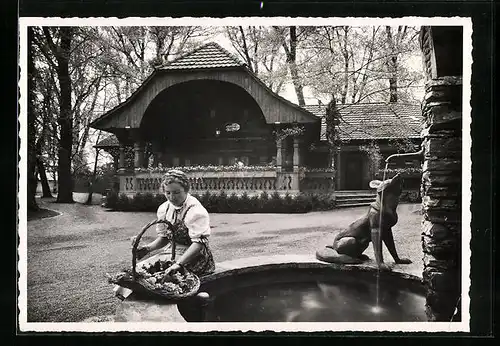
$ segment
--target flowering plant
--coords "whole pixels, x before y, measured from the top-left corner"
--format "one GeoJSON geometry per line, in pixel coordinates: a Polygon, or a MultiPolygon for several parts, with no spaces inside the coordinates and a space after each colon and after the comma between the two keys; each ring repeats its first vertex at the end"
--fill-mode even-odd
{"type": "Polygon", "coordinates": [[[293,127],[281,129],[277,131],[274,132],[275,136],[276,136],[276,140],[282,140],[286,138],[291,136],[293,137],[302,135],[305,131],[305,128],[302,126],[293,126],[293,127]]]}
{"type": "Polygon", "coordinates": [[[276,165],[252,166],[240,166],[234,165],[230,166],[214,165],[201,165],[189,166],[167,167],[163,167],[160,163],[157,167],[139,168],[134,171],[138,172],[161,173],[165,173],[172,169],[177,169],[182,171],[186,173],[193,172],[225,172],[248,171],[272,171],[276,170],[276,165]]]}

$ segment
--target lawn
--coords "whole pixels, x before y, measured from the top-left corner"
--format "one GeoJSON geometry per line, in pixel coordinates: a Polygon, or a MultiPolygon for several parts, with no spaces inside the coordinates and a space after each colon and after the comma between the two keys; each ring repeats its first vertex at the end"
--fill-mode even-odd
{"type": "MultiPolygon", "coordinates": [[[[112,285],[107,284],[106,273],[114,273],[131,266],[130,237],[135,236],[146,223],[155,218],[155,213],[109,212],[97,205],[69,204],[57,204],[50,200],[42,200],[41,208],[57,211],[57,216],[40,218],[28,222],[27,239],[28,307],[28,322],[78,322],[96,316],[112,315],[120,301],[113,296],[112,285]]],[[[366,212],[366,206],[322,212],[313,212],[306,214],[211,214],[213,232],[210,241],[216,262],[253,256],[299,254],[312,254],[319,248],[331,242],[335,233],[348,225],[366,212]]],[[[406,204],[398,206],[399,220],[394,236],[400,256],[408,257],[414,261],[407,269],[416,272],[421,271],[422,259],[420,240],[420,229],[421,217],[418,204],[406,204]]],[[[153,229],[142,237],[144,241],[152,240],[155,233],[153,229]]],[[[393,261],[386,251],[384,257],[389,261],[393,261]]],[[[371,246],[366,254],[373,258],[371,246]]]]}

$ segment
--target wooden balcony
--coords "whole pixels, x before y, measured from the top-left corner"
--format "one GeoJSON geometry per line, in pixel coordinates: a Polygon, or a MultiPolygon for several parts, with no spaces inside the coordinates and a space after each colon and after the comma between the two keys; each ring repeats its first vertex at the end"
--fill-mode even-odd
{"type": "MultiPolygon", "coordinates": [[[[258,170],[251,168],[247,170],[224,171],[208,170],[187,172],[191,187],[190,194],[203,194],[207,192],[217,194],[223,191],[229,195],[233,194],[240,195],[245,193],[250,196],[258,195],[264,192],[271,194],[277,192],[281,195],[289,194],[294,196],[300,192],[329,193],[334,193],[334,172],[319,171],[309,172],[303,169],[296,172],[281,172],[273,168],[258,170]]],[[[119,192],[132,196],[138,193],[160,193],[160,183],[164,173],[160,172],[142,170],[140,171],[123,171],[118,173],[120,185],[119,192]]]]}

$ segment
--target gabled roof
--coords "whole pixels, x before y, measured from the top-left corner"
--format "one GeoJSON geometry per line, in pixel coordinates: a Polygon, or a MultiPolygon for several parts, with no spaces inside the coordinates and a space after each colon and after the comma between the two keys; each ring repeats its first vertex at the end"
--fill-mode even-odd
{"type": "MultiPolygon", "coordinates": [[[[396,103],[361,103],[357,104],[344,104],[336,105],[341,117],[340,123],[338,127],[341,140],[369,140],[386,139],[409,138],[420,138],[420,133],[422,129],[422,123],[423,119],[420,105],[416,104],[396,103]]],[[[312,113],[321,118],[321,140],[326,140],[326,124],[325,120],[326,112],[326,105],[307,105],[303,107],[312,113]]]]}
{"type": "Polygon", "coordinates": [[[173,70],[196,69],[223,68],[228,67],[241,67],[246,65],[239,60],[239,59],[216,43],[210,42],[170,62],[157,68],[161,70],[173,70]]]}
{"type": "Polygon", "coordinates": [[[306,109],[297,105],[272,91],[268,86],[249,69],[247,65],[240,60],[234,55],[229,52],[216,43],[209,42],[185,54],[174,60],[156,68],[153,71],[139,87],[124,101],[112,109],[101,115],[90,124],[91,127],[94,127],[105,118],[112,116],[115,112],[131,103],[150,81],[163,71],[166,73],[175,71],[208,70],[212,69],[239,68],[247,73],[274,97],[280,101],[285,103],[301,112],[312,120],[316,122],[316,117],[306,109]]]}
{"type": "Polygon", "coordinates": [[[97,143],[94,147],[97,148],[107,149],[110,148],[117,147],[119,146],[119,142],[117,138],[114,134],[110,134],[105,138],[97,143]]]}

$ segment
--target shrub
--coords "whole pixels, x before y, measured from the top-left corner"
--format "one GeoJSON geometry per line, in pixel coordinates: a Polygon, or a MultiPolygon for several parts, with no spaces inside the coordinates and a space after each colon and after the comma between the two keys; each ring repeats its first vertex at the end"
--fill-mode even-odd
{"type": "Polygon", "coordinates": [[[301,193],[295,198],[296,212],[308,212],[312,210],[313,210],[311,194],[305,194],[301,193]]]}
{"type": "Polygon", "coordinates": [[[280,210],[285,212],[287,211],[290,213],[295,211],[296,207],[295,202],[292,196],[287,192],[284,197],[280,199],[281,203],[280,208],[280,210]]]}
{"type": "Polygon", "coordinates": [[[130,205],[131,210],[138,211],[142,211],[144,207],[145,203],[145,196],[141,193],[137,193],[136,195],[131,198],[130,205]]]}
{"type": "Polygon", "coordinates": [[[117,207],[118,199],[118,193],[114,191],[108,191],[108,192],[105,199],[104,206],[108,208],[114,209],[117,207]]]}
{"type": "Polygon", "coordinates": [[[320,210],[320,202],[319,195],[315,194],[310,194],[310,199],[311,209],[314,210],[320,210]]]}
{"type": "MultiPolygon", "coordinates": [[[[240,197],[234,193],[229,196],[223,191],[219,194],[211,194],[207,192],[200,196],[194,195],[210,213],[303,213],[311,211],[324,210],[331,210],[334,206],[334,200],[331,195],[325,194],[300,194],[295,197],[289,194],[282,196],[276,191],[270,195],[266,192],[250,197],[244,192],[240,197]]],[[[117,210],[126,211],[156,211],[159,205],[165,202],[166,198],[163,194],[139,193],[131,198],[124,194],[118,194],[115,192],[109,192],[106,201],[106,207],[117,210]]]]}
{"type": "Polygon", "coordinates": [[[157,193],[153,198],[154,198],[154,204],[156,207],[156,208],[160,206],[162,204],[167,200],[164,194],[157,193]]]}
{"type": "Polygon", "coordinates": [[[220,195],[219,193],[219,198],[217,204],[217,208],[218,212],[222,213],[226,213],[230,211],[231,209],[231,205],[229,205],[230,201],[225,191],[221,191],[220,195]]]}
{"type": "Polygon", "coordinates": [[[226,203],[223,208],[224,208],[222,212],[229,212],[240,213],[240,211],[241,207],[239,198],[234,192],[227,198],[226,203]]]}
{"type": "Polygon", "coordinates": [[[216,194],[211,194],[207,192],[208,194],[208,207],[209,207],[211,211],[217,212],[217,211],[219,207],[219,202],[223,197],[224,199],[225,194],[218,195],[216,194]]]}
{"type": "Polygon", "coordinates": [[[249,200],[249,208],[250,212],[258,213],[262,211],[260,200],[258,195],[253,195],[249,200]]]}
{"type": "Polygon", "coordinates": [[[242,213],[249,213],[253,212],[254,208],[252,206],[251,200],[246,192],[244,192],[240,197],[238,202],[239,204],[239,212],[242,213]]]}
{"type": "Polygon", "coordinates": [[[118,209],[121,210],[127,211],[131,209],[130,204],[131,204],[129,199],[127,195],[122,193],[120,195],[119,193],[117,204],[118,209]]]}
{"type": "Polygon", "coordinates": [[[278,213],[282,212],[283,210],[283,204],[282,199],[277,191],[276,191],[272,193],[270,198],[266,207],[266,209],[269,209],[269,212],[278,213]]]}

